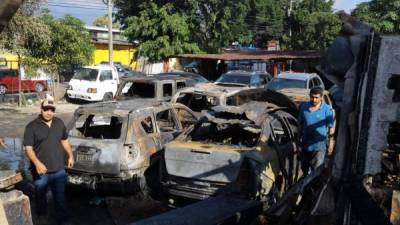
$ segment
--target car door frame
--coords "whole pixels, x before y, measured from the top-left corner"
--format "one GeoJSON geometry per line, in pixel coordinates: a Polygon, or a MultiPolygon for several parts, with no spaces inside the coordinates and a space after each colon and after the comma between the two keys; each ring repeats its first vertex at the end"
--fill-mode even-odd
{"type": "Polygon", "coordinates": [[[99,89],[103,89],[103,96],[105,93],[109,93],[111,92],[113,96],[115,96],[118,86],[117,80],[114,76],[114,74],[112,68],[108,69],[101,69],[98,77],[100,85],[99,84],[99,89]],[[109,71],[111,75],[111,79],[107,80],[102,80],[103,72],[107,72],[105,71],[109,71]]]}

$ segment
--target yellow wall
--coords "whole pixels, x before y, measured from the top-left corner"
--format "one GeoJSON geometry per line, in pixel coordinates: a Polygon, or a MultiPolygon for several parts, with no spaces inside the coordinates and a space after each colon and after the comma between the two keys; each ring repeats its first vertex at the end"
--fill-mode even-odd
{"type": "MultiPolygon", "coordinates": [[[[115,62],[119,62],[124,65],[128,66],[132,68],[135,68],[136,61],[131,62],[132,59],[136,50],[133,47],[125,45],[114,45],[113,48],[113,61],[115,62]]],[[[95,44],[95,50],[93,56],[93,64],[100,64],[101,61],[109,61],[108,58],[108,45],[104,44],[95,44]]]]}
{"type": "MultiPolygon", "coordinates": [[[[136,61],[131,62],[132,59],[136,50],[133,47],[125,45],[114,45],[113,48],[113,58],[115,62],[119,62],[124,65],[128,66],[134,69],[136,65],[136,61]]],[[[95,44],[95,50],[93,54],[92,60],[92,64],[100,64],[101,61],[108,61],[108,45],[104,44],[95,44]]],[[[0,57],[6,58],[8,62],[8,67],[11,68],[16,69],[18,68],[17,57],[18,56],[8,53],[4,52],[0,52],[0,57]]]]}
{"type": "Polygon", "coordinates": [[[5,58],[7,61],[7,67],[13,69],[18,69],[18,60],[17,55],[11,54],[12,53],[2,52],[0,50],[0,58],[5,58]]]}

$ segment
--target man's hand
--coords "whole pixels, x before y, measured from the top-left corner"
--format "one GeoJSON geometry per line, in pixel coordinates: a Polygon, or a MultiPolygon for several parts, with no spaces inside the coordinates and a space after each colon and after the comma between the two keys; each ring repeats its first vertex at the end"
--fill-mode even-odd
{"type": "Polygon", "coordinates": [[[42,175],[46,173],[47,171],[47,167],[42,163],[38,161],[35,165],[37,173],[40,175],[42,175]]]}
{"type": "Polygon", "coordinates": [[[71,155],[68,159],[68,160],[67,164],[68,168],[72,168],[74,166],[75,160],[74,162],[74,157],[72,156],[71,155]]]}
{"type": "Polygon", "coordinates": [[[0,147],[2,148],[6,148],[7,146],[2,138],[0,138],[0,147]]]}

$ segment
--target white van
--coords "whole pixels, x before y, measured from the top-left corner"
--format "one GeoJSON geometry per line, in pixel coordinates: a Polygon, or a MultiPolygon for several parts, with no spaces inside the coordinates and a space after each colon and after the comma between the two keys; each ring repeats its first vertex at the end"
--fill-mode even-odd
{"type": "Polygon", "coordinates": [[[67,91],[68,98],[73,99],[79,99],[87,101],[103,101],[112,100],[115,95],[116,94],[119,82],[118,75],[117,71],[113,67],[105,65],[101,65],[99,66],[86,66],[78,70],[70,81],[68,86],[67,91]]]}

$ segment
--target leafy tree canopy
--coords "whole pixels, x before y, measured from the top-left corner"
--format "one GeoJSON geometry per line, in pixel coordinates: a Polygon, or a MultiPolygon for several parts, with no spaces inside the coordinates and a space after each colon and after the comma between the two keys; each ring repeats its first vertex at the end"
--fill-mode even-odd
{"type": "Polygon", "coordinates": [[[370,25],[378,31],[384,33],[391,34],[396,33],[400,33],[400,0],[371,0],[371,1],[358,4],[356,8],[352,11],[352,16],[356,17],[357,19],[370,25]]]}
{"type": "Polygon", "coordinates": [[[84,27],[84,23],[77,18],[67,15],[61,19],[56,19],[49,14],[47,10],[41,14],[39,18],[48,26],[51,33],[51,43],[48,45],[37,46],[33,58],[37,58],[42,60],[44,64],[47,64],[53,71],[59,71],[63,68],[70,65],[86,65],[90,63],[94,47],[91,41],[91,37],[84,27]]]}
{"type": "Polygon", "coordinates": [[[185,17],[171,12],[172,6],[170,3],[160,7],[151,2],[149,3],[143,3],[144,10],[140,11],[139,15],[126,18],[127,27],[124,33],[131,42],[138,40],[140,44],[140,54],[145,56],[152,60],[161,60],[173,55],[176,55],[184,53],[194,53],[200,51],[197,44],[190,42],[189,37],[189,28],[185,17]]]}
{"type": "Polygon", "coordinates": [[[288,20],[289,26],[292,30],[292,37],[286,37],[287,42],[286,45],[293,49],[325,49],[333,40],[340,31],[341,24],[338,16],[332,12],[333,0],[305,0],[294,3],[292,16],[288,20]]]}
{"type": "MultiPolygon", "coordinates": [[[[102,27],[108,27],[108,16],[106,15],[105,15],[97,17],[93,22],[94,27],[95,26],[102,27]]],[[[119,23],[113,22],[112,27],[115,28],[119,29],[120,27],[119,23]]]]}
{"type": "MultiPolygon", "coordinates": [[[[169,13],[179,15],[185,18],[189,29],[188,37],[191,42],[197,43],[201,50],[211,53],[215,53],[219,52],[233,41],[237,41],[243,44],[254,42],[261,47],[265,47],[266,41],[273,39],[279,39],[284,48],[291,49],[321,49],[326,47],[334,38],[339,31],[340,23],[338,16],[334,15],[332,11],[333,0],[293,0],[291,16],[287,13],[289,10],[289,0],[240,0],[236,1],[226,0],[178,0],[174,1],[158,0],[152,0],[151,3],[157,5],[159,8],[170,4],[169,13]],[[289,36],[289,28],[293,31],[293,35],[289,36]]],[[[139,15],[143,11],[148,11],[148,1],[142,0],[116,0],[116,7],[118,11],[115,18],[125,27],[129,26],[127,18],[139,15]]]]}
{"type": "Polygon", "coordinates": [[[250,32],[245,25],[245,17],[248,11],[248,6],[243,0],[235,2],[227,0],[178,0],[173,2],[160,0],[149,1],[139,0],[132,1],[128,0],[118,0],[115,4],[118,9],[116,17],[124,27],[128,26],[128,18],[132,15],[141,15],[141,11],[149,11],[149,5],[157,5],[160,9],[168,5],[168,12],[177,16],[181,16],[185,20],[189,30],[187,33],[189,40],[198,44],[201,49],[208,52],[217,52],[228,45],[233,41],[250,42],[252,37],[250,32]]]}
{"type": "Polygon", "coordinates": [[[286,16],[285,12],[286,4],[281,4],[286,1],[274,0],[249,0],[249,7],[250,9],[246,17],[246,24],[248,24],[248,28],[252,31],[256,43],[260,46],[264,47],[267,42],[272,39],[280,39],[284,35],[285,31],[285,22],[286,16]]]}

